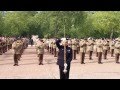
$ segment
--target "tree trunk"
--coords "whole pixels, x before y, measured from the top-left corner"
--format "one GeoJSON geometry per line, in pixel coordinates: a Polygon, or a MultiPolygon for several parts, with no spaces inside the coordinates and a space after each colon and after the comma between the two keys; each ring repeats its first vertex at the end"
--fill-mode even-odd
{"type": "Polygon", "coordinates": [[[113,28],[111,32],[110,38],[112,41],[113,35],[113,28]]]}

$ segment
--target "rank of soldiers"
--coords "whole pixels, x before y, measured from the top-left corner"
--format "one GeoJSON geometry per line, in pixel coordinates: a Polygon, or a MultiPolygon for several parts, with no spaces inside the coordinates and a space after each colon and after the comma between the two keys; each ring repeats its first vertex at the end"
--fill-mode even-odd
{"type": "MultiPolygon", "coordinates": [[[[114,57],[115,54],[115,62],[118,63],[119,63],[120,46],[120,38],[112,39],[113,40],[109,39],[94,39],[90,37],[91,38],[83,39],[68,39],[68,46],[72,48],[72,53],[73,51],[72,56],[73,60],[77,60],[76,57],[78,53],[80,56],[80,60],[81,64],[85,64],[85,57],[87,53],[89,57],[89,60],[93,60],[94,58],[93,59],[93,55],[95,52],[97,59],[98,57],[98,64],[102,64],[102,59],[107,60],[108,60],[108,53],[110,53],[111,57],[114,57]]],[[[53,54],[55,58],[56,57],[59,55],[57,55],[59,51],[57,47],[56,48],[55,39],[45,39],[44,42],[46,46],[46,48],[50,54],[51,52],[52,56],[53,54]]]]}
{"type": "MultiPolygon", "coordinates": [[[[80,58],[80,62],[81,64],[85,64],[85,58],[87,53],[89,57],[89,60],[94,60],[93,55],[94,54],[96,54],[97,60],[98,58],[98,63],[101,64],[102,64],[102,59],[107,60],[108,60],[108,53],[110,53],[110,56],[113,57],[115,56],[115,62],[118,63],[119,63],[120,47],[120,38],[112,39],[113,40],[109,39],[94,39],[90,37],[91,38],[83,39],[78,39],[74,38],[74,39],[69,38],[68,41],[68,47],[72,48],[72,56],[73,60],[77,60],[77,54],[79,54],[80,58]]],[[[5,38],[0,38],[0,55],[4,54],[6,52],[11,49],[14,49],[14,66],[17,66],[21,56],[24,51],[28,46],[29,42],[29,39],[27,38],[23,38],[19,39],[19,38],[17,39],[9,37],[3,37],[5,38]]],[[[59,50],[57,46],[56,45],[56,40],[58,39],[54,38],[52,39],[40,39],[34,43],[36,45],[36,49],[39,59],[39,64],[42,65],[43,65],[43,61],[44,49],[47,49],[48,53],[49,53],[55,57],[59,56],[58,55],[59,50]]]]}

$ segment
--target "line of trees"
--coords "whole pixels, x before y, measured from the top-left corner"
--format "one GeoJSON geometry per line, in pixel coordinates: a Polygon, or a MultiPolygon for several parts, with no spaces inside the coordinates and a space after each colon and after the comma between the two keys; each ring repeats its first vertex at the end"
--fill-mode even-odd
{"type": "Polygon", "coordinates": [[[107,38],[111,38],[118,37],[120,34],[120,12],[118,11],[43,11],[39,12],[35,11],[17,11],[9,12],[7,11],[5,15],[2,14],[2,10],[0,13],[0,35],[7,36],[26,36],[35,35],[39,35],[40,38],[47,37],[45,38],[59,37],[63,37],[64,35],[64,26],[65,28],[67,37],[76,38],[80,38],[93,37],[98,38],[102,37],[107,38]]]}

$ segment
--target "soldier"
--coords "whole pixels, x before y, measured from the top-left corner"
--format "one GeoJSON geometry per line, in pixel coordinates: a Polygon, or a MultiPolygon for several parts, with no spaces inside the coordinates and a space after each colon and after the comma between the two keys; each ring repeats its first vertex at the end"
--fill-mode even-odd
{"type": "Polygon", "coordinates": [[[97,47],[98,59],[98,64],[102,64],[102,61],[101,63],[102,59],[102,55],[103,49],[103,44],[101,39],[100,38],[97,42],[97,47]]]}
{"type": "Polygon", "coordinates": [[[70,66],[72,59],[72,48],[68,47],[68,41],[66,41],[66,40],[61,42],[61,40],[60,39],[56,41],[56,44],[59,50],[57,64],[59,65],[60,75],[60,79],[69,79],[70,66]],[[64,56],[64,50],[65,48],[63,47],[66,47],[66,59],[67,69],[66,67],[67,71],[66,73],[62,71],[65,69],[64,56]],[[59,44],[61,43],[62,45],[59,44]]]}
{"type": "Polygon", "coordinates": [[[17,40],[18,41],[15,41],[12,45],[13,50],[14,48],[14,66],[18,66],[18,62],[21,52],[22,47],[21,43],[22,43],[19,37],[17,40]]]}
{"type": "Polygon", "coordinates": [[[115,48],[115,59],[116,63],[119,63],[119,59],[120,51],[120,40],[118,39],[116,39],[115,48]]]}
{"type": "Polygon", "coordinates": [[[53,45],[53,51],[54,57],[57,57],[56,48],[56,44],[54,40],[53,45]]]}
{"type": "Polygon", "coordinates": [[[80,52],[81,60],[81,64],[85,64],[84,62],[86,50],[87,43],[86,45],[86,40],[81,40],[80,43],[80,52]]]}
{"type": "Polygon", "coordinates": [[[44,46],[43,40],[40,39],[37,43],[36,47],[38,56],[39,58],[39,65],[43,65],[43,59],[45,44],[44,46]]]}
{"type": "Polygon", "coordinates": [[[0,55],[2,55],[2,40],[0,38],[0,55]]]}
{"type": "Polygon", "coordinates": [[[29,40],[30,45],[33,46],[33,39],[31,37],[29,40]]]}
{"type": "Polygon", "coordinates": [[[7,44],[7,48],[9,51],[10,47],[10,39],[9,36],[6,40],[7,44]]]}
{"type": "Polygon", "coordinates": [[[76,60],[77,47],[77,43],[75,39],[73,39],[72,42],[72,47],[73,55],[73,59],[76,60]]]}
{"type": "Polygon", "coordinates": [[[6,43],[3,39],[2,46],[3,44],[3,53],[5,53],[6,49],[5,51],[6,47],[6,43]]]}
{"type": "Polygon", "coordinates": [[[46,47],[49,52],[49,40],[47,38],[46,43],[46,47]]]}
{"type": "Polygon", "coordinates": [[[115,43],[112,39],[110,42],[110,47],[111,57],[113,57],[115,45],[115,43]]]}
{"type": "Polygon", "coordinates": [[[89,60],[93,60],[92,57],[93,52],[94,42],[90,37],[88,40],[87,46],[87,50],[89,54],[89,60]]]}
{"type": "Polygon", "coordinates": [[[53,39],[50,46],[51,48],[51,52],[53,55],[53,50],[54,52],[53,47],[53,39]]]}
{"type": "Polygon", "coordinates": [[[77,54],[79,54],[80,49],[79,42],[79,38],[77,41],[77,54]]]}
{"type": "Polygon", "coordinates": [[[98,57],[97,46],[98,39],[95,40],[95,46],[94,44],[95,47],[96,57],[98,57]]]}
{"type": "Polygon", "coordinates": [[[103,53],[104,59],[108,60],[107,59],[107,54],[109,47],[109,41],[105,40],[103,42],[103,53]]]}

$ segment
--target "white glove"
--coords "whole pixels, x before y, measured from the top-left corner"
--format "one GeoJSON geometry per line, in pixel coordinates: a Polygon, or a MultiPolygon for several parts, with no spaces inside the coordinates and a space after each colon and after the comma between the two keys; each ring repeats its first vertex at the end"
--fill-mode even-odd
{"type": "Polygon", "coordinates": [[[64,64],[64,69],[63,71],[66,75],[67,71],[67,65],[68,67],[67,63],[64,64]]]}

